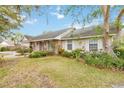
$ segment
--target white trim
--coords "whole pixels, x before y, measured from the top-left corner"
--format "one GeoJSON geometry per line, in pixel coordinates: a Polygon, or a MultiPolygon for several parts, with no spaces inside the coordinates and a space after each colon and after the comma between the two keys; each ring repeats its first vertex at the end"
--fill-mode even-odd
{"type": "MultiPolygon", "coordinates": [[[[90,45],[92,44],[96,44],[97,46],[97,52],[99,49],[99,40],[89,39],[89,52],[90,50],[90,45]]],[[[91,51],[92,51],[92,50],[91,49],[91,51]]]]}
{"type": "Polygon", "coordinates": [[[59,40],[54,38],[53,38],[47,38],[49,39],[44,39],[34,40],[29,41],[31,42],[41,41],[50,40],[59,40]]]}
{"type": "Polygon", "coordinates": [[[71,39],[71,43],[67,42],[69,41],[68,39],[66,44],[67,50],[71,51],[73,50],[73,39],[72,41],[71,39]],[[70,44],[72,45],[71,48],[72,46],[72,49],[70,49],[72,50],[68,49],[68,44],[70,44]]]}

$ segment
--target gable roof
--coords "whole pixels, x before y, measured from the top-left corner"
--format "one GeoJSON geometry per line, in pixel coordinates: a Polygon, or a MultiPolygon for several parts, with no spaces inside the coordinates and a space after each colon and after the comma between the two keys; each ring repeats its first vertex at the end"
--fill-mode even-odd
{"type": "MultiPolygon", "coordinates": [[[[49,32],[35,37],[29,36],[31,42],[34,41],[49,40],[53,39],[51,40],[59,39],[56,37],[61,36],[62,41],[63,40],[68,39],[74,39],[83,38],[87,38],[99,36],[101,37],[103,35],[104,31],[99,31],[101,32],[96,31],[96,26],[91,26],[93,27],[84,28],[80,29],[70,28],[59,30],[60,31],[49,32]],[[65,34],[65,32],[67,32],[68,30],[69,32],[65,34]],[[70,30],[70,29],[74,29],[75,30],[70,30]]],[[[116,30],[115,26],[110,26],[110,30],[109,34],[111,35],[115,35],[116,34],[116,30]]],[[[100,27],[103,29],[103,28],[102,24],[100,27]]]]}
{"type": "Polygon", "coordinates": [[[49,32],[35,37],[34,36],[32,40],[34,41],[37,40],[41,40],[50,39],[54,39],[58,36],[66,32],[66,31],[70,29],[71,28],[65,28],[67,29],[63,29],[58,31],[49,32]]]}
{"type": "MultiPolygon", "coordinates": [[[[86,29],[82,28],[84,29],[79,29],[73,32],[69,33],[63,37],[61,38],[63,39],[72,38],[76,38],[83,37],[81,38],[86,37],[93,37],[99,35],[101,35],[102,36],[104,32],[102,31],[98,32],[96,31],[96,27],[91,27],[89,28],[84,28],[86,29]]],[[[112,35],[116,34],[116,28],[114,27],[110,27],[110,31],[109,34],[112,35]]]]}
{"type": "Polygon", "coordinates": [[[25,37],[25,39],[26,37],[28,41],[29,39],[29,41],[33,39],[33,36],[28,35],[24,35],[25,37]]]}

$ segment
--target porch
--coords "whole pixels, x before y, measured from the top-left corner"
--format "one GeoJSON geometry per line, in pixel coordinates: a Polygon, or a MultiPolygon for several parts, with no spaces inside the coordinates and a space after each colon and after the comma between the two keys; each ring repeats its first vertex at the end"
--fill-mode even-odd
{"type": "Polygon", "coordinates": [[[33,50],[37,51],[41,50],[42,51],[46,51],[53,52],[57,54],[58,54],[58,49],[61,48],[61,41],[59,40],[42,40],[40,41],[30,42],[30,46],[33,50]]]}

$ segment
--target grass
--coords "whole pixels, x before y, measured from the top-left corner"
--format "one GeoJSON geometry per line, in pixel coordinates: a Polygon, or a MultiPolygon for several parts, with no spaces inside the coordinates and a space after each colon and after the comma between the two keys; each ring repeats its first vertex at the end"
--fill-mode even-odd
{"type": "Polygon", "coordinates": [[[0,79],[7,75],[8,70],[3,68],[0,68],[0,79]]]}
{"type": "Polygon", "coordinates": [[[123,72],[116,71],[114,72],[110,70],[106,69],[99,69],[85,64],[80,62],[76,62],[76,60],[58,56],[48,56],[50,57],[38,58],[22,58],[18,59],[18,63],[15,65],[10,67],[4,67],[4,70],[0,69],[0,87],[27,87],[25,88],[34,87],[110,87],[114,84],[118,84],[124,82],[124,76],[123,72]],[[2,73],[6,72],[5,73],[5,74],[2,73]]]}

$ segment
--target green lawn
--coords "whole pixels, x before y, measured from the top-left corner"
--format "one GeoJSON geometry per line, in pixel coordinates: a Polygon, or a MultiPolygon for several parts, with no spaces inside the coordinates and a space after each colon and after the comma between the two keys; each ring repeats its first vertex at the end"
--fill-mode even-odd
{"type": "Polygon", "coordinates": [[[114,84],[118,84],[124,82],[124,73],[118,71],[114,72],[107,69],[100,69],[90,66],[87,65],[82,62],[77,62],[73,59],[70,59],[58,56],[48,56],[50,57],[38,58],[34,59],[26,58],[14,59],[18,62],[15,64],[11,65],[7,65],[1,68],[0,69],[0,87],[110,87],[114,84]]]}

